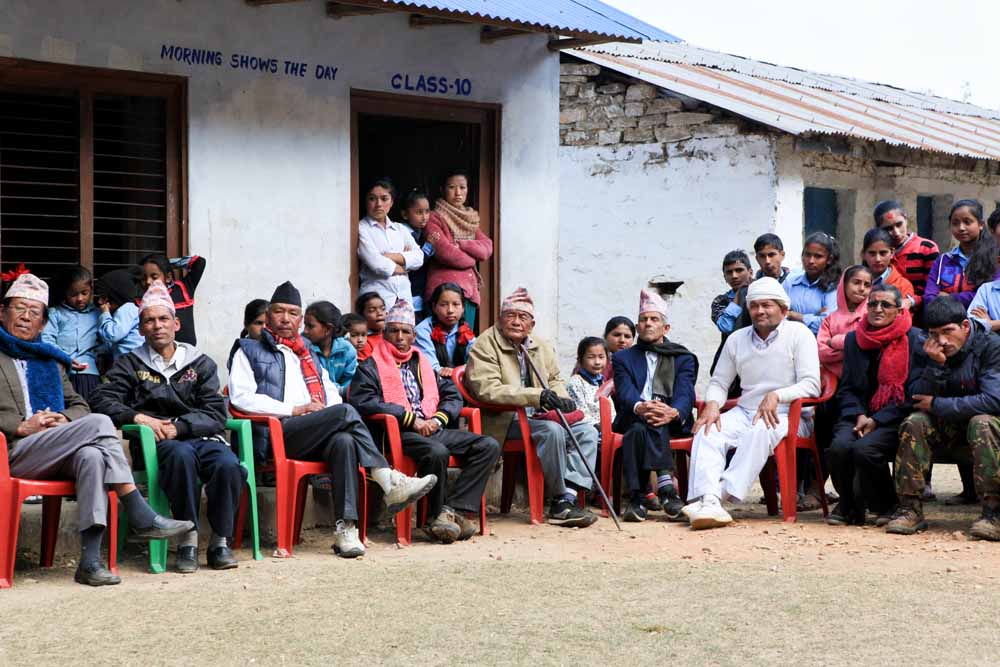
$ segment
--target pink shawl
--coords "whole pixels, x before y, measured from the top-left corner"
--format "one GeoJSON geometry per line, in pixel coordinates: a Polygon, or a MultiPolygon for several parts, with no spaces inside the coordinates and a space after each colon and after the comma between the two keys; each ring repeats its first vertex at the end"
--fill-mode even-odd
{"type": "Polygon", "coordinates": [[[856,324],[867,315],[867,306],[866,302],[859,304],[853,312],[848,309],[844,289],[844,278],[842,274],[837,293],[837,310],[830,313],[823,321],[818,336],[819,357],[822,366],[832,372],[839,378],[842,373],[844,350],[844,343],[846,335],[855,329],[856,324]]]}

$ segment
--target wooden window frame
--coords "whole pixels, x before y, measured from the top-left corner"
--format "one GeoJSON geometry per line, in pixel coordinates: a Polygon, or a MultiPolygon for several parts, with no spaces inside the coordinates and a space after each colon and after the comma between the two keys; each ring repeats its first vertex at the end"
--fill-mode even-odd
{"type": "Polygon", "coordinates": [[[0,57],[0,89],[25,92],[51,92],[78,96],[80,112],[80,162],[79,166],[80,208],[80,263],[92,270],[94,259],[93,99],[98,94],[164,98],[167,106],[166,145],[166,226],[167,254],[172,257],[188,254],[188,172],[187,77],[61,64],[5,57],[0,57]]]}
{"type": "Polygon", "coordinates": [[[350,273],[351,309],[358,294],[357,278],[359,274],[357,251],[358,239],[358,214],[361,206],[358,134],[358,115],[365,114],[475,124],[480,125],[479,168],[479,191],[476,198],[481,218],[487,221],[488,234],[493,242],[493,254],[490,260],[490,270],[483,275],[482,300],[490,309],[481,309],[479,318],[481,331],[492,325],[498,317],[501,297],[498,293],[500,272],[501,231],[500,218],[501,133],[502,107],[498,104],[457,101],[358,89],[350,89],[351,131],[350,157],[351,163],[350,273]],[[488,182],[492,184],[492,194],[488,196],[489,189],[483,185],[488,182]]]}

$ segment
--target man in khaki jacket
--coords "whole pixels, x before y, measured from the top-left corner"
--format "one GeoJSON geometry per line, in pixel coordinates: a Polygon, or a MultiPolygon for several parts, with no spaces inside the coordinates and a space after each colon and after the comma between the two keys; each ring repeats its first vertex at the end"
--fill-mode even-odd
{"type": "MultiPolygon", "coordinates": [[[[546,341],[530,336],[534,327],[533,302],[524,288],[519,288],[502,302],[499,323],[479,336],[468,354],[465,383],[473,396],[484,403],[525,407],[528,415],[530,432],[538,454],[545,479],[546,494],[550,499],[548,522],[557,525],[571,527],[586,527],[598,519],[591,511],[577,507],[577,495],[591,489],[592,483],[580,454],[567,442],[569,437],[562,425],[555,421],[531,418],[535,412],[558,409],[570,413],[577,408],[568,395],[560,374],[554,348],[546,341]],[[523,343],[531,360],[545,377],[549,389],[543,390],[524,358],[520,348],[523,343]]],[[[501,442],[521,437],[518,425],[508,412],[483,412],[484,431],[501,442]]],[[[589,424],[579,422],[571,427],[591,469],[595,467],[598,442],[598,432],[589,424]]]]}

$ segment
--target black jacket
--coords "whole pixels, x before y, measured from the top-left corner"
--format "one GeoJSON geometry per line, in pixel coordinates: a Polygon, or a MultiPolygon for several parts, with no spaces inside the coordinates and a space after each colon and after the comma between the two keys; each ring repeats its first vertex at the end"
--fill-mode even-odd
{"type": "Polygon", "coordinates": [[[985,326],[977,320],[969,319],[972,329],[969,337],[960,351],[941,365],[926,358],[924,362],[925,370],[913,387],[912,393],[935,396],[930,414],[943,419],[952,420],[967,420],[977,415],[986,414],[1000,417],[1000,337],[986,330],[985,326]]]}
{"type": "Polygon", "coordinates": [[[182,343],[176,343],[185,350],[184,365],[169,379],[156,370],[151,360],[151,351],[147,343],[119,358],[105,376],[103,383],[92,392],[89,401],[93,410],[107,415],[119,426],[132,423],[137,413],[172,421],[176,427],[178,439],[208,437],[223,433],[227,417],[224,398],[220,393],[216,363],[192,346],[182,343]]]}
{"type": "MultiPolygon", "coordinates": [[[[359,364],[348,393],[348,400],[364,418],[379,413],[391,414],[398,420],[402,430],[412,430],[415,415],[400,404],[385,402],[378,370],[374,359],[368,358],[359,364]]],[[[458,418],[463,405],[462,397],[450,378],[443,378],[435,373],[431,381],[436,381],[439,395],[438,412],[434,415],[425,415],[426,420],[435,417],[443,417],[444,426],[451,424],[458,418]]],[[[420,368],[417,357],[418,352],[407,362],[422,388],[428,379],[421,377],[420,368]]]]}
{"type": "Polygon", "coordinates": [[[873,414],[869,414],[871,400],[878,387],[877,375],[882,353],[881,350],[862,350],[857,343],[856,334],[852,331],[845,337],[843,371],[836,397],[841,419],[855,421],[858,415],[864,414],[870,416],[881,426],[897,425],[912,412],[912,389],[915,383],[923,374],[927,358],[923,351],[925,336],[924,332],[917,328],[911,328],[907,334],[909,345],[909,371],[905,387],[906,399],[904,404],[887,406],[873,414]]]}

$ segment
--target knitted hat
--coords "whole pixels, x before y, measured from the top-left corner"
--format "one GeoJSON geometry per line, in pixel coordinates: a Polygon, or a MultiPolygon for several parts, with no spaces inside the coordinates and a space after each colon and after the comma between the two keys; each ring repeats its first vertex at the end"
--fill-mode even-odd
{"type": "Polygon", "coordinates": [[[656,292],[644,288],[641,290],[638,315],[649,312],[655,312],[660,314],[666,322],[668,314],[668,307],[664,298],[656,292]]]}
{"type": "Polygon", "coordinates": [[[534,313],[534,308],[533,301],[525,288],[519,286],[514,292],[505,298],[502,302],[500,310],[501,314],[510,311],[518,311],[526,313],[533,317],[534,313]]]}
{"type": "Polygon", "coordinates": [[[395,323],[406,324],[411,326],[415,326],[415,313],[411,304],[404,299],[398,299],[388,312],[385,319],[385,324],[395,323]]]}
{"type": "Polygon", "coordinates": [[[155,280],[146,291],[142,298],[140,308],[140,313],[151,307],[165,307],[172,315],[176,314],[175,306],[169,292],[163,282],[159,280],[155,280]]]}
{"type": "Polygon", "coordinates": [[[752,282],[748,288],[747,297],[747,303],[764,300],[773,300],[789,308],[790,300],[782,285],[776,279],[769,277],[762,277],[752,282]]]}
{"type": "Polygon", "coordinates": [[[48,306],[49,296],[49,289],[47,284],[39,278],[29,273],[23,273],[17,277],[5,294],[4,298],[20,298],[40,302],[44,305],[48,306]]]}
{"type": "Polygon", "coordinates": [[[270,300],[271,303],[278,303],[301,307],[302,303],[300,292],[294,286],[290,281],[286,281],[276,288],[270,300]]]}

